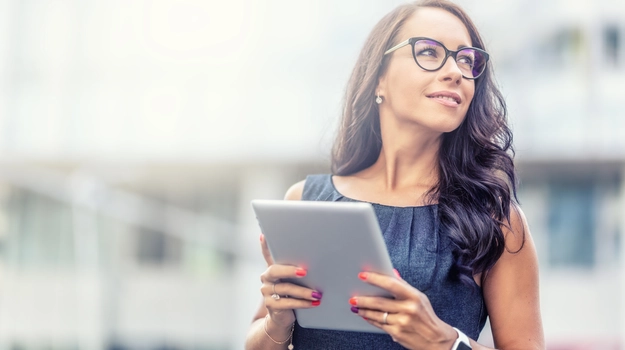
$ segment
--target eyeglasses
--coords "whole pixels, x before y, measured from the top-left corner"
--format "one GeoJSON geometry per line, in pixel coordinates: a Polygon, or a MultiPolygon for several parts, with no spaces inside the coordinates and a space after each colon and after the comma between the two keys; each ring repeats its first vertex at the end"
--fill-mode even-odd
{"type": "Polygon", "coordinates": [[[453,57],[464,78],[472,80],[478,78],[484,71],[490,55],[483,50],[471,47],[465,47],[455,51],[448,50],[442,43],[433,39],[422,37],[413,37],[387,50],[384,55],[386,55],[404,46],[411,45],[414,59],[418,66],[427,71],[435,71],[440,69],[445,63],[448,57],[453,57]]]}

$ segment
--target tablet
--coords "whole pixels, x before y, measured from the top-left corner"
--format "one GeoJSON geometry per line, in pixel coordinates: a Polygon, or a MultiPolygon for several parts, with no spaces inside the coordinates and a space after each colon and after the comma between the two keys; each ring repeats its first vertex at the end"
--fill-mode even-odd
{"type": "Polygon", "coordinates": [[[361,281],[357,276],[360,271],[369,271],[384,274],[395,278],[391,261],[372,204],[357,202],[332,202],[276,200],[252,200],[252,206],[275,263],[299,266],[307,270],[307,276],[289,281],[324,293],[321,303],[318,307],[307,309],[295,309],[295,315],[300,326],[308,328],[385,333],[351,312],[348,300],[353,296],[361,295],[393,297],[389,292],[361,281]]]}

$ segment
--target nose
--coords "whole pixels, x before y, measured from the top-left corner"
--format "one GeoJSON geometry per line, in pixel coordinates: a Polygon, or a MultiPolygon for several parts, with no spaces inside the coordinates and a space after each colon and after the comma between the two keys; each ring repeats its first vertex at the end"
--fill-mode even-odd
{"type": "Polygon", "coordinates": [[[462,77],[462,72],[459,67],[455,60],[453,56],[448,56],[443,66],[440,68],[439,73],[440,79],[443,81],[449,81],[457,83],[455,84],[460,84],[462,77]]]}

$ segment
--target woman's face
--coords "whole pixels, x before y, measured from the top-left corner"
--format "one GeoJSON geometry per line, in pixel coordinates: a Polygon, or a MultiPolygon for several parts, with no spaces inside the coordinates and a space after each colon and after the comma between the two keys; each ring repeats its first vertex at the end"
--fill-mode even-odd
{"type": "MultiPolygon", "coordinates": [[[[384,98],[380,108],[381,119],[389,115],[403,121],[418,124],[433,131],[442,133],[454,131],[463,121],[474,94],[475,86],[474,81],[463,78],[461,72],[453,58],[449,57],[441,69],[434,71],[426,71],[419,67],[414,60],[411,46],[407,45],[393,52],[386,71],[380,79],[377,91],[384,98]],[[442,97],[443,94],[452,94],[455,98],[442,97]]],[[[472,46],[471,38],[464,24],[454,15],[442,9],[425,7],[419,9],[405,23],[399,34],[398,43],[412,37],[426,37],[437,40],[450,50],[458,50],[459,47],[472,46]]]]}

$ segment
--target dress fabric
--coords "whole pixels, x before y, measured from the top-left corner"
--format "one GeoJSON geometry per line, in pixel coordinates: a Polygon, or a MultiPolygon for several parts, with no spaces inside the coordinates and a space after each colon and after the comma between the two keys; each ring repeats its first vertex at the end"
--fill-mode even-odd
{"type": "MultiPolygon", "coordinates": [[[[453,261],[449,238],[439,228],[437,216],[438,205],[432,205],[413,207],[396,207],[372,203],[382,231],[393,265],[405,281],[427,295],[435,313],[443,321],[459,329],[472,339],[477,339],[485,324],[487,314],[481,289],[477,286],[467,286],[460,282],[452,273],[453,261]]],[[[296,322],[293,338],[293,344],[296,350],[315,349],[405,349],[401,345],[393,341],[388,334],[382,334],[303,328],[296,322]]],[[[358,201],[344,196],[334,188],[331,174],[307,176],[301,200],[358,202],[358,201]]]]}

